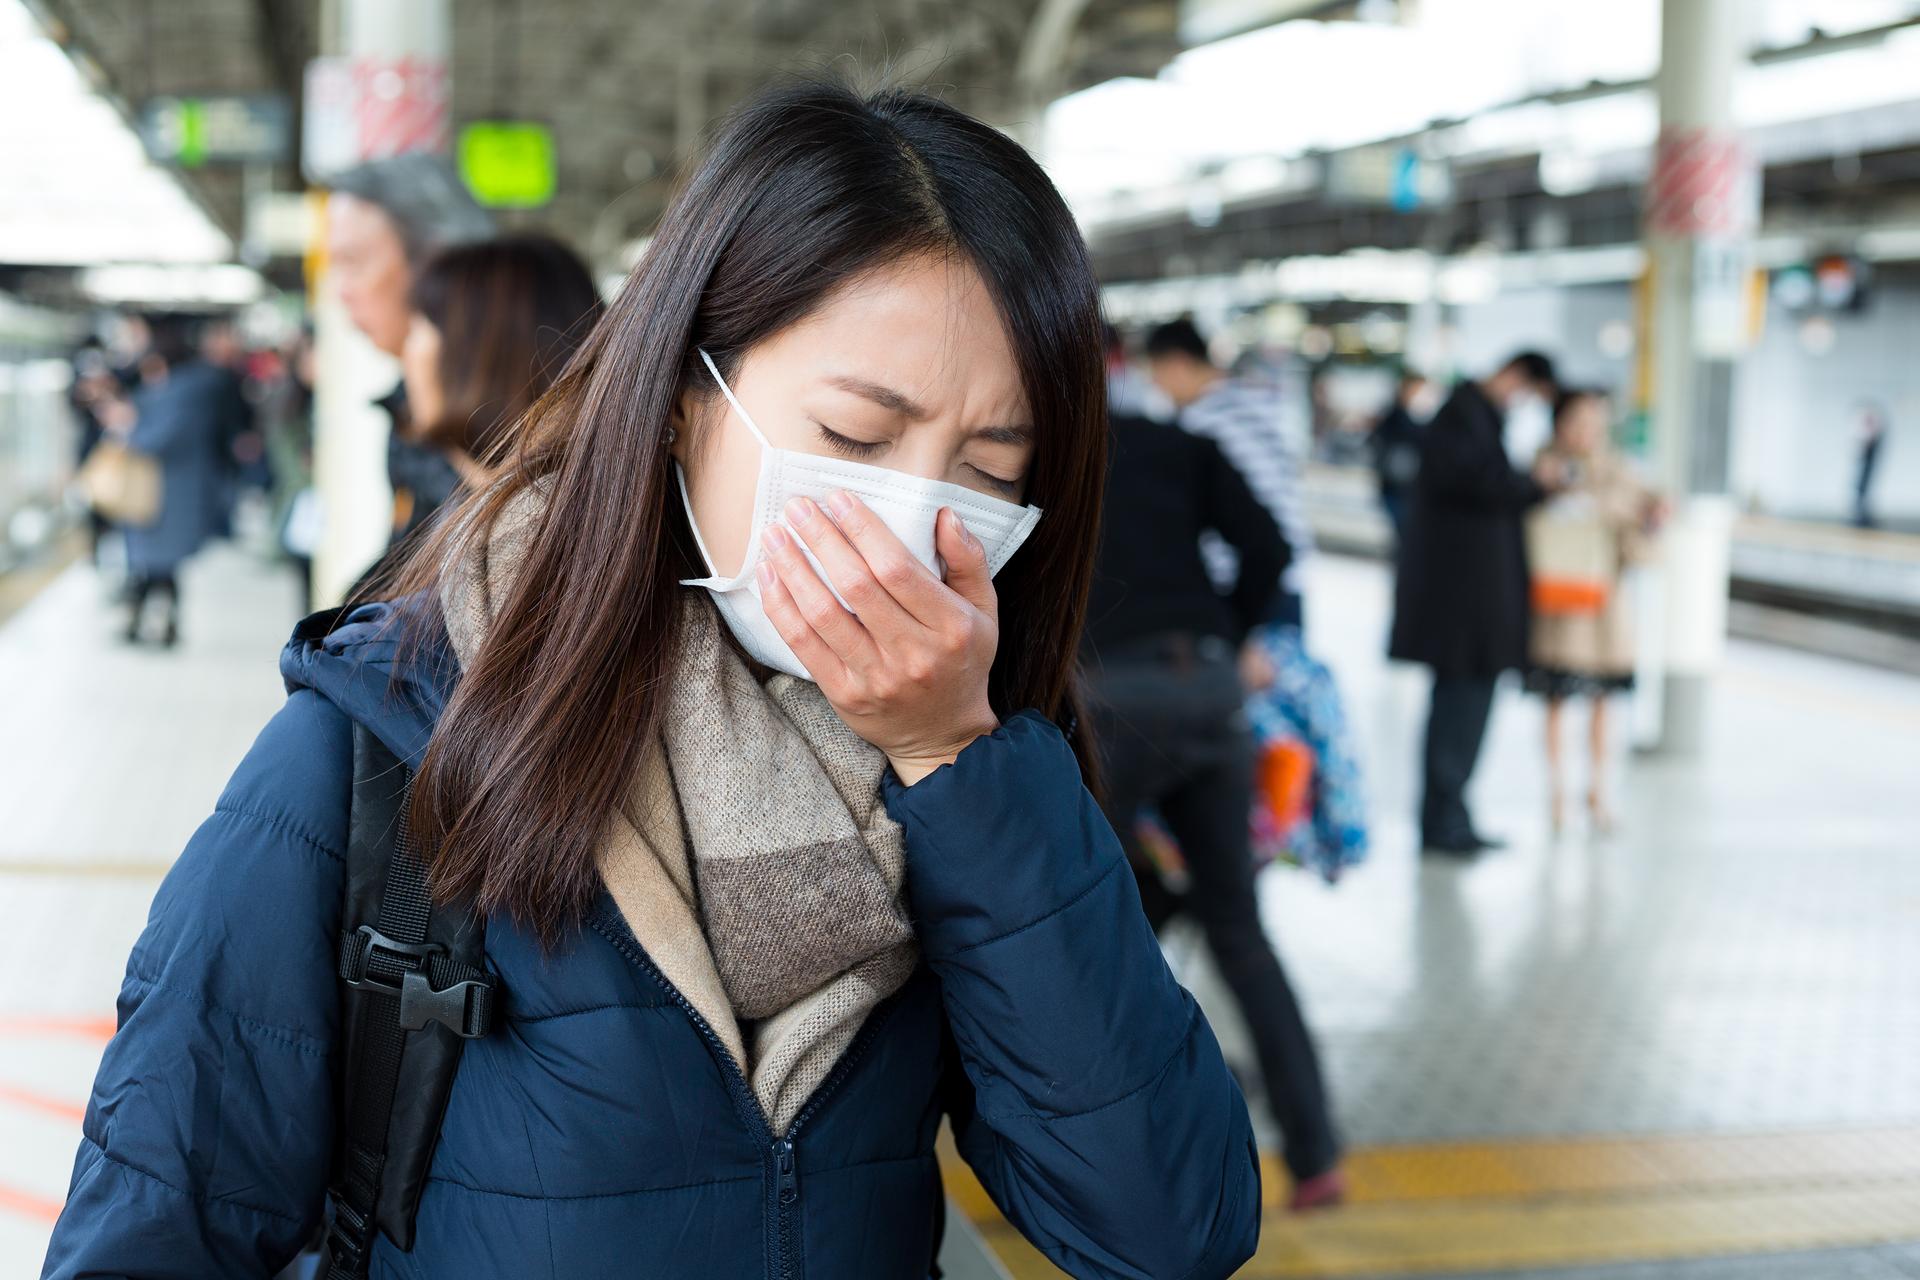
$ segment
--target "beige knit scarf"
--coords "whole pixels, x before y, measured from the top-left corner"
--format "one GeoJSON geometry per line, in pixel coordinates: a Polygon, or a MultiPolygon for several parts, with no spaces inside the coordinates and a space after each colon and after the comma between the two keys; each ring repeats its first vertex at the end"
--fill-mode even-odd
{"type": "MultiPolygon", "coordinates": [[[[902,899],[904,863],[902,830],[886,813],[880,793],[886,758],[842,723],[816,685],[777,672],[762,685],[727,642],[707,596],[689,589],[684,604],[682,650],[665,694],[661,731],[608,823],[598,858],[600,874],[638,941],[667,978],[700,1011],[744,1072],[775,1134],[782,1134],[847,1047],[872,1008],[904,982],[917,962],[917,947],[902,899]]],[[[545,506],[545,489],[533,487],[512,500],[486,538],[463,539],[463,557],[444,577],[440,603],[460,665],[469,667],[510,587],[545,506]]]]}

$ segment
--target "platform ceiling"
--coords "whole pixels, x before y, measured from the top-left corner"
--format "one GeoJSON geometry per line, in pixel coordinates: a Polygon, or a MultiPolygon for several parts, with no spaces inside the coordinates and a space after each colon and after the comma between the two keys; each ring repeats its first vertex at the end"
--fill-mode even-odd
{"type": "MultiPolygon", "coordinates": [[[[554,127],[558,145],[559,193],[550,207],[520,220],[561,233],[602,259],[649,228],[664,201],[675,165],[702,124],[761,84],[795,70],[852,74],[865,83],[885,76],[926,87],[1004,126],[1031,124],[1050,97],[1118,75],[1152,75],[1177,52],[1175,0],[726,0],[455,0],[452,71],[455,124],[482,117],[536,118],[554,127]]],[[[72,49],[97,64],[111,93],[131,108],[156,95],[282,92],[297,104],[303,66],[320,47],[320,0],[31,0],[36,11],[72,49]]],[[[208,169],[187,176],[192,189],[225,230],[238,232],[243,216],[243,177],[237,171],[208,169]]],[[[275,176],[278,189],[295,189],[297,175],[291,165],[275,176]]]]}

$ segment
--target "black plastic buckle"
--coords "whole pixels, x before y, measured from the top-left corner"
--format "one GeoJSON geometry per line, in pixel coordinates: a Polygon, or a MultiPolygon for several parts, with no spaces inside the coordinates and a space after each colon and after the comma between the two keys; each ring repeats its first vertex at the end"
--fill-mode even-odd
{"type": "Polygon", "coordinates": [[[365,941],[351,945],[341,975],[347,986],[399,999],[398,1026],[403,1030],[418,1030],[435,1020],[463,1038],[479,1038],[487,1031],[490,984],[482,980],[464,980],[440,989],[433,988],[427,970],[432,957],[445,955],[445,947],[436,943],[401,943],[384,936],[373,925],[361,925],[355,933],[365,941]],[[376,971],[372,964],[376,950],[402,962],[397,978],[376,971]]]}
{"type": "Polygon", "coordinates": [[[339,1197],[335,1196],[332,1201],[332,1212],[329,1216],[326,1238],[327,1275],[340,1274],[364,1277],[371,1238],[370,1222],[339,1197]]]}

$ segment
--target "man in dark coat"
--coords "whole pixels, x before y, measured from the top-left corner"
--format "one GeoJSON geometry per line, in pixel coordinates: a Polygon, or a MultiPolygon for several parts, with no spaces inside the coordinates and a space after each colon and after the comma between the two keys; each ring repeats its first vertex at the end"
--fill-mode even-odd
{"type": "Polygon", "coordinates": [[[1426,851],[1467,857],[1498,844],[1477,833],[1465,804],[1465,791],[1477,761],[1499,672],[1522,665],[1527,653],[1529,606],[1522,515],[1560,481],[1553,474],[1526,475],[1510,465],[1503,442],[1506,415],[1525,397],[1551,398],[1556,382],[1552,361],[1539,353],[1519,353],[1487,380],[1463,382],[1429,424],[1398,572],[1391,657],[1431,666],[1434,676],[1425,746],[1421,830],[1426,851]]]}

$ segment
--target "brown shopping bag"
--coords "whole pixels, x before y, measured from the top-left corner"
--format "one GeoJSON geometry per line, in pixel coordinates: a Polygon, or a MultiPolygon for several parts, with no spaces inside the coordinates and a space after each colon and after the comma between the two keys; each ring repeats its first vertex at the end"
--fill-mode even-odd
{"type": "Polygon", "coordinates": [[[1578,615],[1598,613],[1606,607],[1619,566],[1619,548],[1614,534],[1590,502],[1556,500],[1545,505],[1528,519],[1526,530],[1532,606],[1536,612],[1549,615],[1578,615]]]}
{"type": "Polygon", "coordinates": [[[117,524],[145,527],[157,520],[160,511],[162,478],[159,466],[151,456],[137,451],[118,441],[102,439],[91,451],[78,476],[79,486],[93,509],[117,524]]]}

